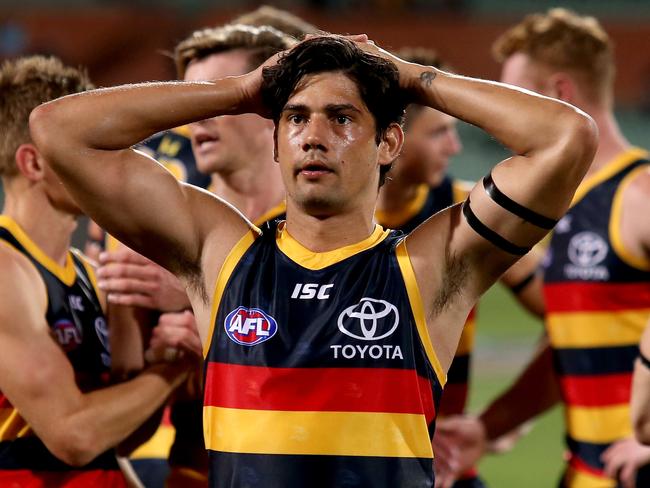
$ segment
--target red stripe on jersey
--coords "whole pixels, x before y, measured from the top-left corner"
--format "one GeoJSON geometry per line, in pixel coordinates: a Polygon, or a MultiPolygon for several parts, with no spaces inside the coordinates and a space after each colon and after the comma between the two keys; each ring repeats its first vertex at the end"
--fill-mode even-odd
{"type": "Polygon", "coordinates": [[[415,370],[374,368],[274,368],[209,362],[207,369],[205,388],[205,406],[261,410],[309,411],[372,412],[424,414],[429,423],[436,417],[430,381],[418,376],[415,370]],[[419,388],[413,388],[415,382],[419,388]]]}
{"type": "Polygon", "coordinates": [[[9,401],[1,392],[0,394],[0,408],[13,408],[12,404],[9,401]]]}
{"type": "Polygon", "coordinates": [[[466,322],[473,320],[476,318],[476,306],[470,310],[470,311],[466,320],[466,322]]]}
{"type": "Polygon", "coordinates": [[[468,394],[468,387],[467,383],[459,384],[447,383],[443,391],[440,403],[439,412],[440,416],[447,416],[457,414],[462,414],[464,411],[468,394]]]}
{"type": "Polygon", "coordinates": [[[592,466],[587,464],[578,457],[574,455],[572,455],[569,461],[569,465],[575,470],[588,473],[592,475],[605,478],[606,477],[603,471],[592,466]]]}
{"type": "Polygon", "coordinates": [[[646,283],[597,283],[563,282],[561,283],[548,283],[544,285],[544,292],[548,312],[617,311],[650,308],[650,286],[646,283]]]}
{"type": "Polygon", "coordinates": [[[75,470],[60,472],[49,472],[25,470],[0,470],[0,486],[10,486],[36,488],[49,488],[53,487],[64,488],[85,488],[89,487],[106,488],[127,488],[127,483],[122,473],[117,470],[111,471],[97,470],[81,471],[75,470]]]}
{"type": "Polygon", "coordinates": [[[564,376],[560,378],[561,385],[566,401],[569,405],[576,406],[595,407],[622,404],[628,404],[630,399],[632,373],[621,373],[619,374],[613,374],[586,376],[564,376]]]}

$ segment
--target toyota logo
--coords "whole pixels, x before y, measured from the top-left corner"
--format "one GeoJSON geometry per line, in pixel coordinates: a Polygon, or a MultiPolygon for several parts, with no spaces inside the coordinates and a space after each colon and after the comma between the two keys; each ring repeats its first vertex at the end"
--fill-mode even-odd
{"type": "Polygon", "coordinates": [[[608,251],[608,246],[604,239],[594,232],[586,231],[577,234],[571,238],[568,250],[568,256],[573,263],[581,267],[589,267],[596,266],[604,260],[608,251]]]}
{"type": "Polygon", "coordinates": [[[363,298],[359,303],[345,309],[338,317],[338,327],[341,332],[355,339],[367,341],[376,341],[390,336],[396,329],[399,323],[399,314],[397,308],[392,304],[387,301],[369,298],[363,298]]]}

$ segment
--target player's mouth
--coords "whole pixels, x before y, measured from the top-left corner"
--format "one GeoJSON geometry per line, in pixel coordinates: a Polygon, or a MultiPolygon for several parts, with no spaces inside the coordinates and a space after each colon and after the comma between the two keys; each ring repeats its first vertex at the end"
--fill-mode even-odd
{"type": "Polygon", "coordinates": [[[316,179],[326,175],[334,173],[334,170],[327,164],[321,161],[317,160],[312,160],[305,162],[297,168],[295,172],[296,176],[301,175],[308,179],[316,179]]]}
{"type": "Polygon", "coordinates": [[[215,145],[219,142],[220,138],[216,135],[205,133],[199,133],[193,135],[195,149],[200,152],[209,151],[215,145]]]}

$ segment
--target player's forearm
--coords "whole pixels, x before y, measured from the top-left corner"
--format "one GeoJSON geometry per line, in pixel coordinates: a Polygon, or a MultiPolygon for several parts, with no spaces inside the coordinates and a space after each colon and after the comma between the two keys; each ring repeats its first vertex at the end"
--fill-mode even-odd
{"type": "Polygon", "coordinates": [[[494,136],[516,154],[530,156],[536,152],[555,147],[570,149],[577,153],[584,149],[571,147],[583,141],[575,140],[581,137],[586,139],[584,126],[590,127],[593,123],[588,116],[569,104],[523,91],[500,83],[475,79],[451,74],[428,67],[414,65],[409,70],[411,92],[418,98],[420,102],[477,126],[494,136]]]}
{"type": "Polygon", "coordinates": [[[142,424],[151,417],[186,376],[178,367],[167,364],[153,365],[130,381],[84,395],[80,407],[62,422],[61,429],[70,429],[76,432],[71,437],[77,445],[70,447],[74,451],[70,454],[75,464],[84,465],[105,450],[116,446],[130,435],[142,424]]]}
{"type": "Polygon", "coordinates": [[[546,344],[537,354],[521,375],[511,387],[488,407],[480,416],[485,428],[487,441],[491,442],[510,432],[524,423],[549,409],[560,401],[560,394],[553,366],[552,349],[546,344]]]}
{"type": "Polygon", "coordinates": [[[43,104],[32,112],[30,119],[30,131],[39,148],[47,153],[56,153],[57,148],[69,148],[74,147],[104,150],[117,150],[130,147],[157,132],[191,122],[220,115],[237,113],[241,108],[243,93],[239,78],[229,78],[212,82],[167,82],[136,84],[96,90],[68,96],[43,104]]]}

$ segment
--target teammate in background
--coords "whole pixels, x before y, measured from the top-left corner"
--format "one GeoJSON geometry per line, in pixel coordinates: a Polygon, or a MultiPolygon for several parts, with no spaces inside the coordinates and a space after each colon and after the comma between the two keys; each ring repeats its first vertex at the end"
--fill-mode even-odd
{"type": "MultiPolygon", "coordinates": [[[[471,188],[469,183],[454,179],[447,174],[449,159],[460,152],[461,146],[456,129],[457,119],[430,107],[412,104],[407,107],[404,126],[405,136],[403,149],[389,173],[387,182],[380,191],[375,215],[378,223],[387,228],[399,230],[409,233],[437,212],[465,200],[471,188]]],[[[449,369],[439,411],[440,416],[458,415],[464,412],[468,397],[470,365],[475,335],[475,309],[473,309],[466,323],[453,361],[449,369]]],[[[535,256],[527,255],[501,277],[501,281],[511,289],[528,310],[540,317],[543,317],[543,304],[534,289],[541,285],[541,277],[536,273],[537,264],[535,256]]],[[[425,48],[403,48],[397,54],[402,60],[449,71],[441,62],[436,52],[425,48]]],[[[453,487],[458,488],[483,487],[483,483],[478,477],[476,470],[472,469],[463,475],[453,487]]],[[[434,437],[434,451],[445,446],[437,446],[434,437]]],[[[437,466],[439,472],[443,467],[437,466]]]]}
{"type": "Polygon", "coordinates": [[[315,26],[288,11],[267,5],[263,5],[252,11],[241,15],[231,20],[230,24],[241,24],[260,27],[263,26],[270,26],[298,40],[302,40],[307,34],[315,34],[320,30],[315,26]]]}
{"type": "MultiPolygon", "coordinates": [[[[284,215],[284,191],[278,166],[273,159],[273,123],[254,114],[243,115],[218,117],[185,126],[191,139],[198,169],[213,178],[209,190],[235,205],[250,219],[258,225],[284,215]]],[[[221,27],[199,30],[177,45],[175,55],[178,77],[193,81],[203,81],[244,74],[256,68],[270,56],[291,46],[295,40],[271,28],[240,25],[228,25],[221,27]]],[[[175,434],[172,425],[166,423],[153,438],[135,452],[133,464],[140,477],[151,487],[160,486],[167,475],[166,462],[169,452],[170,477],[167,481],[168,486],[187,486],[188,482],[201,486],[201,474],[207,474],[207,457],[201,437],[202,398],[198,394],[197,399],[174,403],[170,417],[173,424],[181,423],[175,434]]],[[[166,312],[177,312],[190,306],[185,290],[177,279],[167,271],[145,258],[127,249],[101,255],[102,266],[99,271],[100,285],[108,294],[113,303],[142,306],[166,312]]],[[[177,322],[179,328],[184,329],[187,314],[163,314],[164,320],[177,322]]]]}
{"type": "MultiPolygon", "coordinates": [[[[0,284],[0,485],[38,487],[127,486],[117,463],[114,448],[134,433],[164,402],[173,389],[186,378],[192,364],[186,361],[148,366],[133,379],[115,384],[123,372],[142,360],[142,353],[129,364],[112,361],[138,330],[120,330],[123,341],[118,341],[114,334],[117,325],[106,313],[105,296],[96,288],[94,270],[78,251],[70,249],[70,240],[81,212],[29,136],[28,119],[30,111],[43,102],[91,88],[87,75],[82,71],[63,65],[58,59],[35,56],[5,62],[0,69],[1,124],[0,165],[5,201],[0,221],[0,266],[3,272],[0,284]]],[[[165,348],[167,343],[158,343],[158,348],[165,348]]]]}
{"type": "Polygon", "coordinates": [[[620,132],[613,114],[614,63],[612,46],[608,36],[595,18],[579,16],[564,9],[552,9],[548,13],[531,15],[502,35],[494,45],[495,56],[503,62],[502,81],[571,103],[589,113],[599,126],[600,141],[594,160],[578,190],[567,215],[561,219],[554,231],[545,263],[544,294],[547,311],[546,326],[550,347],[541,352],[512,387],[492,403],[478,419],[456,419],[445,425],[441,421],[440,432],[456,440],[462,459],[460,466],[473,465],[483,452],[485,444],[549,408],[558,401],[564,402],[569,457],[562,487],[615,487],[618,481],[626,486],[648,486],[650,451],[632,438],[629,404],[632,369],[650,305],[650,228],[646,216],[650,209],[650,174],[646,151],[631,146],[620,132]]]}
{"type": "Polygon", "coordinates": [[[597,137],[591,119],[569,105],[488,82],[450,75],[430,67],[405,62],[374,46],[365,36],[312,38],[246,75],[201,83],[154,83],[120,87],[56,100],[31,112],[32,136],[55,164],[59,176],[99,223],[133,248],[176,273],[187,286],[207,356],[204,428],[213,486],[253,484],[270,487],[343,485],[386,487],[433,484],[431,439],[438,400],[467,315],[479,296],[562,216],[593,155],[597,137]],[[221,115],[254,112],[272,117],[276,125],[276,151],[287,193],[287,221],[258,230],[223,200],[179,182],[145,156],[130,149],[133,144],[160,130],[221,115]],[[401,150],[404,100],[432,107],[482,127],[516,154],[494,169],[486,183],[494,198],[478,185],[465,202],[437,214],[406,237],[383,230],[373,222],[377,195],[385,173],[401,150]],[[378,322],[370,329],[358,319],[368,315],[378,322]],[[88,122],[99,114],[106,122],[100,128],[88,122]]]}

